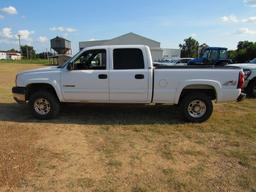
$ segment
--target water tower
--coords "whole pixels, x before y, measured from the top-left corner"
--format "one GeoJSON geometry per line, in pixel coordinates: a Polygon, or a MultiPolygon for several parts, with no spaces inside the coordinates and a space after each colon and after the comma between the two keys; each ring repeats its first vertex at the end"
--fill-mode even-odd
{"type": "Polygon", "coordinates": [[[52,39],[51,40],[51,49],[53,49],[57,54],[58,55],[54,55],[53,59],[56,59],[57,63],[57,64],[61,65],[62,64],[68,59],[70,58],[71,50],[71,41],[68,40],[57,36],[56,38],[52,39]]]}

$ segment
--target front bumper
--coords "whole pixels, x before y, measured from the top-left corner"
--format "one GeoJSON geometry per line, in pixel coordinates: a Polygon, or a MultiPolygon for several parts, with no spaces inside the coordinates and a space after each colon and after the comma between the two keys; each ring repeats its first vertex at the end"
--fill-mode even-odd
{"type": "Polygon", "coordinates": [[[26,103],[27,89],[24,87],[13,87],[12,90],[14,100],[18,103],[26,103]]]}
{"type": "Polygon", "coordinates": [[[240,102],[246,99],[246,94],[242,93],[241,93],[237,99],[237,102],[240,102]]]}

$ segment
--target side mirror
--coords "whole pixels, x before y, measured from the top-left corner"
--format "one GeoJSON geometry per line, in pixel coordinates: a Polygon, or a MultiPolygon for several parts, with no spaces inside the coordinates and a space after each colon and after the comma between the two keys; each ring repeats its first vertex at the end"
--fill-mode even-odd
{"type": "Polygon", "coordinates": [[[72,63],[68,63],[67,68],[68,71],[72,71],[72,63]]]}

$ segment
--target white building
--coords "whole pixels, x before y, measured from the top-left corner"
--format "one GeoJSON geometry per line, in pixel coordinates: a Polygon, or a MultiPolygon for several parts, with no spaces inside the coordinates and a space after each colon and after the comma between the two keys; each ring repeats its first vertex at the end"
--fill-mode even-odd
{"type": "Polygon", "coordinates": [[[22,58],[20,53],[16,52],[8,52],[7,55],[7,59],[14,60],[21,60],[21,58],[22,58]]]}
{"type": "Polygon", "coordinates": [[[22,58],[20,53],[18,52],[3,51],[0,51],[0,60],[20,60],[22,58]]]}
{"type": "Polygon", "coordinates": [[[4,51],[0,51],[0,60],[6,60],[7,58],[7,53],[4,51]]]}
{"type": "Polygon", "coordinates": [[[108,40],[93,41],[89,41],[79,42],[79,48],[82,49],[87,47],[105,45],[146,45],[150,47],[152,55],[152,57],[154,61],[164,59],[162,58],[169,59],[175,57],[180,57],[180,50],[178,49],[165,49],[161,48],[161,43],[157,41],[144,37],[134,33],[130,33],[108,40]]]}

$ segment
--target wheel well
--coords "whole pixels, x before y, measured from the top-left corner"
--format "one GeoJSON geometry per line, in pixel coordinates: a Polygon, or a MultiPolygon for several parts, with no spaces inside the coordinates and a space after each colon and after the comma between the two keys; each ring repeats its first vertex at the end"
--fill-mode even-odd
{"type": "Polygon", "coordinates": [[[256,81],[256,77],[255,77],[249,81],[249,84],[255,82],[256,81]]]}
{"type": "Polygon", "coordinates": [[[215,88],[211,86],[205,85],[191,85],[186,87],[185,87],[182,92],[180,96],[179,102],[185,97],[189,94],[198,93],[202,93],[206,95],[210,98],[212,99],[210,100],[216,100],[217,98],[217,94],[215,88]]]}
{"type": "Polygon", "coordinates": [[[251,89],[253,85],[254,82],[255,84],[256,80],[256,77],[254,77],[254,78],[250,80],[246,88],[245,89],[245,90],[249,97],[250,96],[252,95],[251,90],[251,89]]]}
{"type": "Polygon", "coordinates": [[[46,91],[54,95],[58,100],[58,97],[54,88],[54,87],[49,84],[41,83],[37,83],[35,84],[31,84],[27,86],[27,92],[26,99],[29,99],[31,95],[35,93],[35,92],[42,91],[46,91]]]}

